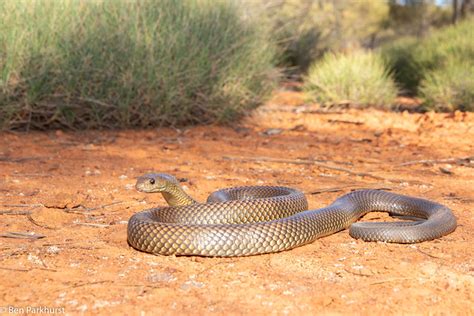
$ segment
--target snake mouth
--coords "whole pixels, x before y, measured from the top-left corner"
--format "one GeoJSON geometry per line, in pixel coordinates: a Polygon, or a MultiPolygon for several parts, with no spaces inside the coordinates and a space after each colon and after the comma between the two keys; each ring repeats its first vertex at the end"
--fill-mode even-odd
{"type": "Polygon", "coordinates": [[[169,190],[170,188],[175,186],[179,186],[179,182],[172,176],[167,174],[159,173],[149,173],[138,178],[135,187],[137,191],[148,193],[160,192],[164,192],[169,190]]]}
{"type": "Polygon", "coordinates": [[[163,184],[162,186],[152,185],[148,182],[147,181],[143,182],[138,181],[135,186],[136,190],[140,192],[150,193],[153,192],[161,192],[165,191],[165,187],[163,184]]]}
{"type": "Polygon", "coordinates": [[[163,192],[166,188],[166,184],[164,183],[157,183],[156,179],[148,176],[138,177],[136,184],[135,185],[136,190],[140,192],[150,193],[151,192],[163,192]]]}

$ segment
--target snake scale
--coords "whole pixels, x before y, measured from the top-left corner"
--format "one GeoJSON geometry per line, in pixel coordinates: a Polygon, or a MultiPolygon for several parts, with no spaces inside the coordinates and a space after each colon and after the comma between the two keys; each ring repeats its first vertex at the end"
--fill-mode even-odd
{"type": "Polygon", "coordinates": [[[415,243],[434,239],[450,233],[456,229],[456,219],[450,209],[440,204],[428,200],[375,190],[363,190],[351,192],[336,199],[331,205],[319,209],[309,210],[305,195],[296,189],[272,186],[259,186],[237,187],[219,190],[211,194],[206,203],[198,203],[185,193],[175,178],[166,174],[147,174],[137,179],[136,190],[143,192],[160,192],[170,206],[146,210],[133,215],[128,222],[128,242],[132,247],[145,252],[166,255],[190,255],[227,257],[252,255],[277,252],[294,248],[311,242],[318,238],[329,235],[349,227],[349,234],[354,238],[366,241],[381,241],[399,243],[415,243]],[[415,221],[391,222],[376,223],[372,222],[353,223],[370,211],[384,211],[395,215],[415,217],[415,221]]]}

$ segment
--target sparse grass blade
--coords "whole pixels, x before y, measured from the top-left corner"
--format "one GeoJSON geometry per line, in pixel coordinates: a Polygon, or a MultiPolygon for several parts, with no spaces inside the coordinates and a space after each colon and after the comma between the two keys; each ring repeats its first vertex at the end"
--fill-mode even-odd
{"type": "Polygon", "coordinates": [[[381,52],[390,66],[399,85],[404,88],[406,93],[419,94],[425,101],[424,108],[442,111],[466,110],[471,112],[474,108],[472,98],[474,88],[473,84],[474,54],[474,20],[472,18],[434,32],[424,40],[406,39],[401,40],[382,48],[381,52]]]}
{"type": "Polygon", "coordinates": [[[387,70],[383,61],[379,55],[370,52],[360,51],[349,54],[328,54],[320,61],[316,62],[310,67],[308,75],[305,80],[305,90],[311,100],[325,104],[331,105],[350,102],[352,104],[359,107],[365,107],[372,106],[386,108],[392,105],[397,95],[398,90],[395,84],[387,70]]]}
{"type": "Polygon", "coordinates": [[[420,93],[424,100],[424,105],[425,109],[439,111],[453,111],[457,110],[468,111],[474,111],[474,63],[468,63],[455,60],[445,66],[445,67],[428,72],[421,84],[420,93]]]}
{"type": "Polygon", "coordinates": [[[0,0],[0,127],[4,129],[21,128],[107,128],[160,126],[232,121],[261,103],[274,85],[278,76],[274,67],[276,50],[268,32],[254,19],[244,19],[237,2],[204,0],[85,1],[67,0],[0,0]]]}

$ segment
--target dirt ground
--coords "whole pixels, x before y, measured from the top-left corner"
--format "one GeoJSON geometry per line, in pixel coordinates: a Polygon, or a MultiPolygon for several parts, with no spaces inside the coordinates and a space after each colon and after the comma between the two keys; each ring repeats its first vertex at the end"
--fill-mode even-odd
{"type": "MultiPolygon", "coordinates": [[[[306,104],[298,92],[281,90],[270,102],[233,128],[216,126],[139,131],[2,133],[0,140],[0,314],[55,311],[71,314],[241,314],[330,314],[346,313],[369,314],[474,314],[474,191],[474,158],[465,158],[474,155],[474,114],[392,113],[374,110],[350,110],[323,112],[314,105],[306,104]],[[311,208],[320,208],[353,189],[380,188],[434,200],[451,207],[460,224],[455,232],[438,240],[412,245],[370,243],[354,240],[344,231],[287,252],[240,258],[215,258],[156,256],[136,251],[128,246],[126,239],[127,220],[135,212],[165,203],[160,195],[138,193],[134,188],[136,177],[152,170],[169,173],[183,179],[186,190],[197,199],[204,200],[210,192],[222,187],[263,184],[296,187],[307,193],[311,208]]],[[[384,213],[371,213],[362,220],[388,219],[384,213]]]]}

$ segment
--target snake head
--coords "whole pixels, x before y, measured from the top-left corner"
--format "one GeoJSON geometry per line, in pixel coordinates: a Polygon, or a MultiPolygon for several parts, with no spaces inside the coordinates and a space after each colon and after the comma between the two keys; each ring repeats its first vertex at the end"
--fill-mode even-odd
{"type": "Polygon", "coordinates": [[[138,191],[143,192],[149,193],[158,192],[162,192],[166,191],[169,187],[179,185],[179,183],[177,179],[170,175],[161,173],[149,173],[138,178],[135,186],[138,191]]]}

